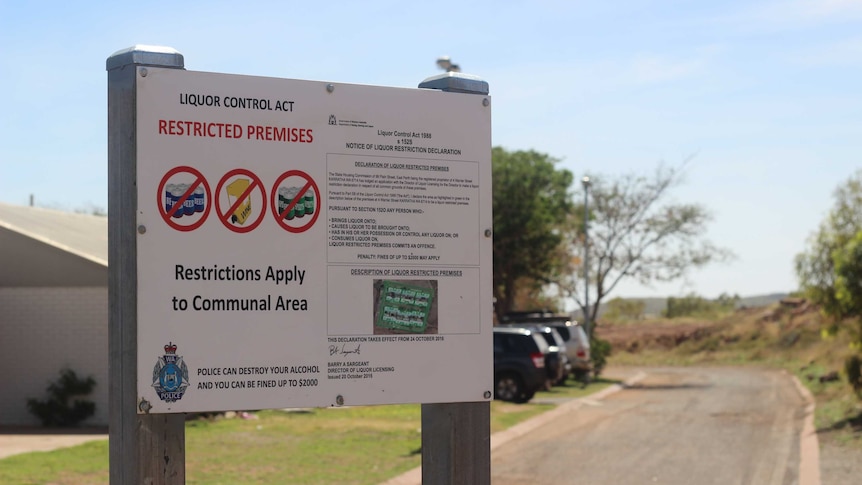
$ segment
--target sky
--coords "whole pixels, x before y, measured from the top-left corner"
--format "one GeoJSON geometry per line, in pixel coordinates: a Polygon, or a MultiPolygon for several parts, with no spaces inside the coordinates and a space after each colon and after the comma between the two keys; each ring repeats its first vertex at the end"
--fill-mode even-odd
{"type": "Polygon", "coordinates": [[[735,254],[733,261],[693,270],[684,280],[648,286],[626,281],[610,295],[627,297],[738,294],[744,296],[796,290],[793,260],[831,208],[833,191],[862,165],[862,0],[582,1],[407,2],[403,1],[247,2],[31,2],[0,0],[0,202],[26,205],[33,194],[36,205],[72,211],[107,207],[107,58],[116,51],[138,44],[169,46],[183,53],[187,70],[415,88],[423,79],[440,73],[434,61],[446,54],[464,70],[488,81],[493,102],[492,143],[510,150],[533,149],[553,156],[579,180],[584,174],[610,178],[627,173],[651,174],[661,164],[675,167],[691,156],[684,183],[670,194],[670,201],[700,204],[712,213],[707,239],[735,254]]]}

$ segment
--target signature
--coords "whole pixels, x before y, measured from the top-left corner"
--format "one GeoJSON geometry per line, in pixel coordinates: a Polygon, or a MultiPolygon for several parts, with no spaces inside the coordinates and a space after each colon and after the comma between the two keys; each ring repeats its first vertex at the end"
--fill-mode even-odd
{"type": "Polygon", "coordinates": [[[355,348],[350,349],[346,348],[346,344],[342,344],[341,346],[335,345],[329,345],[329,355],[340,355],[344,356],[353,354],[360,355],[360,344],[356,344],[355,348]]]}

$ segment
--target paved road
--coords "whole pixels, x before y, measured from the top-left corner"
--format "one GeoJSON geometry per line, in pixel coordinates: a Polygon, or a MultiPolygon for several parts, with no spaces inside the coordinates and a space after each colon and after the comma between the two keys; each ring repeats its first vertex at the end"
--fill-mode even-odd
{"type": "Polygon", "coordinates": [[[647,377],[634,386],[595,402],[496,449],[492,455],[492,484],[498,485],[553,484],[641,484],[698,485],[719,484],[786,485],[799,483],[799,438],[805,404],[789,376],[778,371],[743,368],[677,368],[673,369],[646,369],[647,377]]]}

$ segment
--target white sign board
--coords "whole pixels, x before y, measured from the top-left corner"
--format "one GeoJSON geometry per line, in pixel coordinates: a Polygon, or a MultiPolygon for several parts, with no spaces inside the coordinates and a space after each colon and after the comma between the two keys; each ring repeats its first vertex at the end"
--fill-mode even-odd
{"type": "Polygon", "coordinates": [[[492,240],[484,234],[491,226],[490,102],[483,96],[426,90],[338,84],[148,68],[137,84],[137,152],[138,396],[156,413],[371,404],[484,401],[493,390],[491,259],[492,240]]]}

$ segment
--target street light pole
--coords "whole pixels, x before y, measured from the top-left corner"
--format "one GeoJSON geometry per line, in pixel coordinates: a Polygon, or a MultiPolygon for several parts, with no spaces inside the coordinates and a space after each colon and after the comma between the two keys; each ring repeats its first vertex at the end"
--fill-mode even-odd
{"type": "Polygon", "coordinates": [[[581,181],[584,189],[584,270],[584,283],[585,287],[584,296],[584,325],[587,335],[591,336],[590,328],[589,301],[589,248],[588,225],[589,217],[588,200],[589,190],[591,183],[589,176],[584,176],[581,181]]]}

